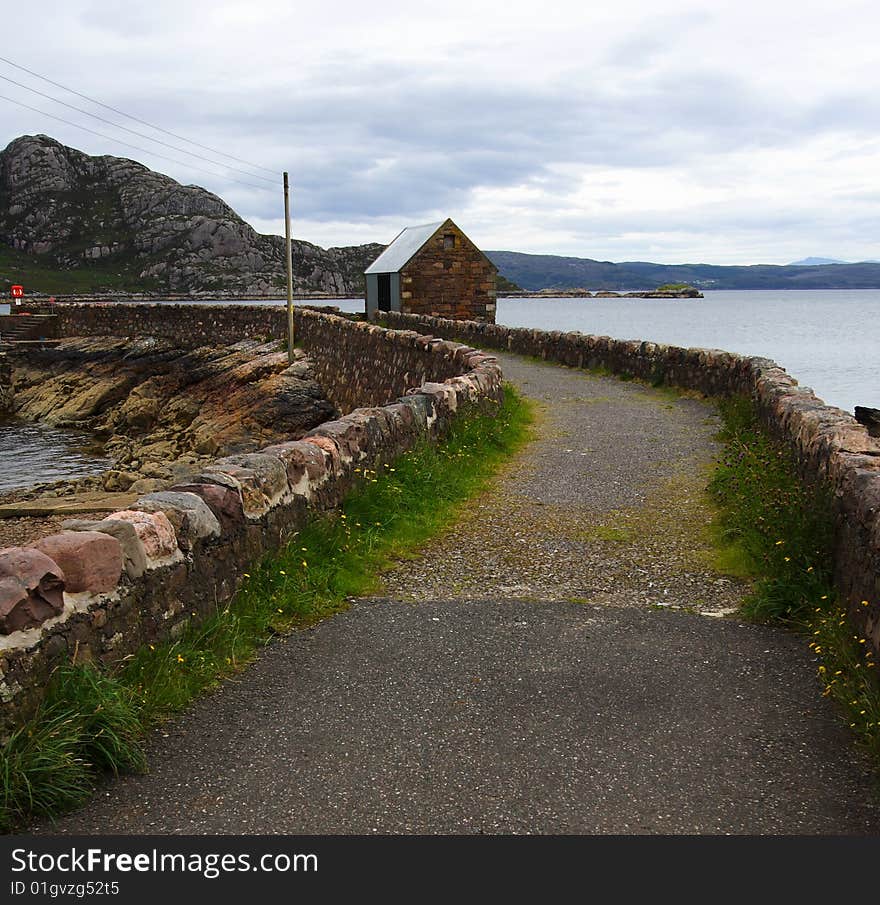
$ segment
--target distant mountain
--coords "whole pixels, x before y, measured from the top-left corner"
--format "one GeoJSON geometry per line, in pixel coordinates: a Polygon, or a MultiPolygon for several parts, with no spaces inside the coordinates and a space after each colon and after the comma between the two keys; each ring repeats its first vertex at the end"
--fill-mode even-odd
{"type": "MultiPolygon", "coordinates": [[[[282,293],[286,284],[284,242],[280,236],[260,235],[220,198],[200,187],[183,185],[132,160],[108,156],[92,157],[43,135],[16,138],[0,154],[0,285],[22,281],[27,289],[61,292],[107,289],[150,289],[162,292],[199,292],[259,295],[282,293]]],[[[379,244],[325,249],[304,241],[293,241],[295,291],[360,295],[363,291],[363,271],[384,248],[379,244]]]]}
{"type": "Polygon", "coordinates": [[[488,255],[504,277],[527,290],[551,289],[628,290],[651,289],[669,283],[684,283],[703,289],[880,289],[880,264],[873,262],[862,263],[728,266],[701,264],[666,265],[646,262],[629,262],[615,263],[584,258],[526,254],[507,251],[487,251],[488,255]]]}
{"type": "Polygon", "coordinates": [[[850,263],[842,260],[820,257],[809,257],[793,262],[789,266],[814,266],[836,264],[843,264],[850,263]]]}

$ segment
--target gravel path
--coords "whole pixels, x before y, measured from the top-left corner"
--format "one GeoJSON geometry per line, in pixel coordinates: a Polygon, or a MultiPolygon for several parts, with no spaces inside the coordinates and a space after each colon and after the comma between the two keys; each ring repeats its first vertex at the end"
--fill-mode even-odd
{"type": "Polygon", "coordinates": [[[455,530],[433,544],[422,559],[402,565],[386,577],[385,594],[403,599],[444,598],[484,598],[491,594],[524,599],[565,599],[623,606],[660,606],[717,614],[734,610],[743,592],[742,584],[714,573],[708,566],[711,553],[708,530],[712,515],[704,492],[708,470],[718,449],[713,438],[721,425],[713,406],[703,400],[508,355],[500,355],[504,374],[538,405],[537,436],[487,492],[470,503],[455,530]]]}
{"type": "Polygon", "coordinates": [[[708,404],[644,387],[504,356],[505,373],[542,406],[537,438],[420,562],[402,564],[386,577],[387,597],[356,601],[348,611],[269,646],[254,667],[196,704],[186,716],[151,739],[151,773],[109,783],[86,808],[37,833],[455,833],[619,833],[880,834],[880,808],[868,769],[815,680],[815,662],[802,639],[781,631],[715,618],[737,602],[743,587],[721,579],[706,565],[704,471],[713,458],[716,419],[708,404]]]}

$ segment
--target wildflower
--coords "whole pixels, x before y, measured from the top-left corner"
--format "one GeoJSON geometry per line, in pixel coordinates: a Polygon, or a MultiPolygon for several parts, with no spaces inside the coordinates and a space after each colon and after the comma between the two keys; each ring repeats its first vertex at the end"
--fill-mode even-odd
{"type": "Polygon", "coordinates": [[[178,654],[177,657],[177,663],[181,663],[185,662],[185,658],[180,654],[178,654]]]}
{"type": "Polygon", "coordinates": [[[791,559],[789,556],[785,556],[784,559],[785,562],[790,562],[790,558],[791,559]]]}
{"type": "Polygon", "coordinates": [[[777,546],[782,545],[786,542],[783,540],[778,540],[775,544],[777,546]]]}
{"type": "Polygon", "coordinates": [[[283,570],[279,570],[279,574],[286,576],[286,572],[283,570]]]}
{"type": "Polygon", "coordinates": [[[304,568],[308,568],[308,564],[307,561],[303,560],[302,563],[302,567],[304,568]]]}

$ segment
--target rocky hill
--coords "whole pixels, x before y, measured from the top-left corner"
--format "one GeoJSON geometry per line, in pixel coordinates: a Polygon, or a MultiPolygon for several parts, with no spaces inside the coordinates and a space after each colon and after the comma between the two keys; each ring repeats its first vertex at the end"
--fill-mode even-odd
{"type": "MultiPolygon", "coordinates": [[[[92,157],[43,135],[15,138],[0,155],[0,283],[27,279],[19,271],[32,263],[38,271],[62,270],[71,274],[71,289],[105,287],[176,292],[227,293],[237,295],[277,295],[285,290],[284,238],[259,234],[217,196],[197,186],[185,186],[134,161],[110,156],[92,157]]],[[[323,249],[308,242],[293,241],[294,291],[362,295],[364,269],[384,248],[379,244],[323,249]]]]}
{"type": "Polygon", "coordinates": [[[666,265],[647,262],[629,262],[615,263],[584,258],[528,254],[506,251],[487,251],[487,255],[507,278],[527,290],[583,288],[593,290],[614,290],[653,289],[668,283],[682,283],[705,289],[880,289],[880,264],[876,263],[724,266],[701,264],[666,265]]]}

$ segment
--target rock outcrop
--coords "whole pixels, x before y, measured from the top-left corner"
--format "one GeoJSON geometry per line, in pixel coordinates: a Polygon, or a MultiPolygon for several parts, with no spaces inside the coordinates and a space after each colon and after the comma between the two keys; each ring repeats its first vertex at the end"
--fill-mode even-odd
{"type": "MultiPolygon", "coordinates": [[[[275,295],[285,290],[284,238],[259,234],[219,197],[197,186],[185,186],[134,161],[110,156],[92,157],[43,135],[15,138],[0,155],[0,243],[40,258],[42,262],[66,269],[98,265],[123,278],[129,287],[169,292],[233,293],[243,295],[275,295]]],[[[324,249],[303,241],[293,241],[295,291],[362,295],[364,268],[383,250],[380,244],[324,249]]]]}
{"type": "Polygon", "coordinates": [[[311,362],[299,350],[293,366],[275,342],[244,341],[232,346],[183,350],[166,340],[98,337],[64,340],[53,348],[12,354],[14,395],[13,410],[17,417],[59,426],[76,426],[94,431],[114,466],[100,480],[105,491],[156,489],[144,481],[162,482],[191,473],[207,458],[226,453],[245,453],[282,438],[298,437],[337,413],[313,374],[311,362]]]}

